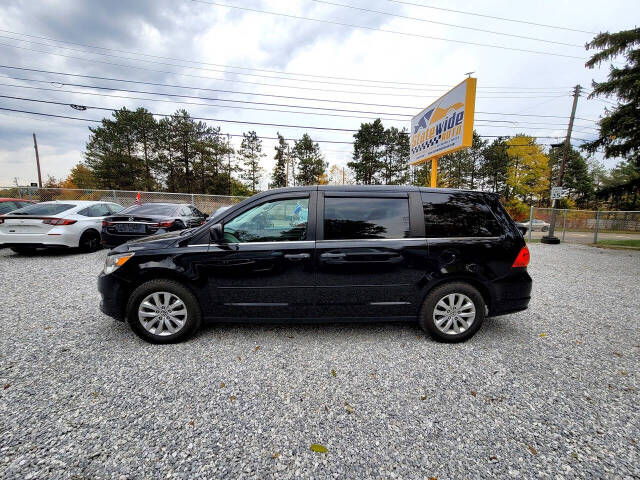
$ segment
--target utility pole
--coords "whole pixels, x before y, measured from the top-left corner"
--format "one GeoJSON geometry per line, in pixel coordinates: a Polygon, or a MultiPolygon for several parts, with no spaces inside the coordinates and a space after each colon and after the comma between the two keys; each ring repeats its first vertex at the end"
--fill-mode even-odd
{"type": "Polygon", "coordinates": [[[228,168],[228,180],[229,196],[233,195],[232,194],[232,187],[231,166],[231,155],[230,138],[230,134],[227,134],[227,146],[228,168]]]}
{"type": "MultiPolygon", "coordinates": [[[[557,184],[558,188],[563,186],[563,179],[567,161],[571,146],[570,143],[577,105],[578,99],[580,95],[581,87],[580,85],[576,85],[574,89],[573,103],[566,136],[563,147],[563,155],[557,184]]],[[[556,244],[560,243],[560,239],[554,236],[556,216],[555,204],[556,200],[553,198],[552,207],[552,215],[549,230],[547,236],[542,237],[541,242],[549,244],[556,244]]]]}
{"type": "Polygon", "coordinates": [[[33,138],[35,153],[37,166],[38,178],[38,184],[39,188],[42,188],[42,184],[41,171],[39,157],[38,147],[35,133],[33,133],[33,138]]]}

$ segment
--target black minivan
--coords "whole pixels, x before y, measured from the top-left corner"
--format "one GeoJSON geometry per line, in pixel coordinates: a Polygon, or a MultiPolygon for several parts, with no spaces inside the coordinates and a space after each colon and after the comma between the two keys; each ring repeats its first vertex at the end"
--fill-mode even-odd
{"type": "Polygon", "coordinates": [[[494,193],[404,186],[309,186],[269,190],[249,198],[216,215],[200,227],[152,236],[124,244],[110,251],[98,280],[102,312],[119,320],[126,319],[141,338],[158,344],[180,341],[194,333],[203,321],[223,322],[304,321],[416,321],[437,340],[451,342],[467,340],[479,329],[484,318],[527,309],[533,283],[527,271],[530,256],[522,235],[494,193]]]}

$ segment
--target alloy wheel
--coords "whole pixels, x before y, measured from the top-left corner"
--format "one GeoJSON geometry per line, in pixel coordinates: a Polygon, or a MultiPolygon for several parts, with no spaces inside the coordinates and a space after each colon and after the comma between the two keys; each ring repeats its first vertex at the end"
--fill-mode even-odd
{"type": "Polygon", "coordinates": [[[452,293],[446,295],[437,302],[433,312],[433,320],[437,328],[442,332],[449,335],[461,334],[470,328],[476,317],[476,310],[473,301],[467,296],[461,293],[452,293]]]}
{"type": "Polygon", "coordinates": [[[160,291],[152,293],[144,298],[140,304],[138,310],[138,319],[145,330],[154,335],[165,336],[176,334],[183,328],[186,322],[188,313],[185,303],[178,296],[173,293],[160,291]]]}

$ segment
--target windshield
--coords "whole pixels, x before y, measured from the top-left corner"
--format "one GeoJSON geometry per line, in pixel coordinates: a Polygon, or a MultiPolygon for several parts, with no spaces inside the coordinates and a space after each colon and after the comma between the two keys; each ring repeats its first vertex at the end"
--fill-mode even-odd
{"type": "Polygon", "coordinates": [[[53,203],[41,203],[27,206],[11,212],[12,215],[45,215],[49,216],[58,214],[73,208],[77,206],[71,204],[53,203]]]}
{"type": "Polygon", "coordinates": [[[123,210],[118,214],[153,215],[172,215],[177,210],[177,206],[173,204],[144,204],[142,205],[133,205],[123,210]]]}

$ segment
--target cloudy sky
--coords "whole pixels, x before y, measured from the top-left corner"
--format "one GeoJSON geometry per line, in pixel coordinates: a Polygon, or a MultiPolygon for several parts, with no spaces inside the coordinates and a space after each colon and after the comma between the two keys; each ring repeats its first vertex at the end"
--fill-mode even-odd
{"type": "MultiPolygon", "coordinates": [[[[261,137],[274,137],[278,131],[291,140],[307,132],[319,143],[328,162],[343,165],[350,159],[352,133],[362,122],[381,117],[386,126],[408,127],[410,118],[471,72],[478,78],[476,129],[481,135],[492,136],[526,132],[546,144],[559,141],[565,135],[573,85],[579,84],[589,89],[592,81],[606,78],[608,65],[589,71],[583,65],[588,55],[583,46],[597,32],[632,28],[640,15],[640,2],[624,1],[567,0],[516,2],[505,0],[468,1],[420,0],[109,0],[54,0],[30,1],[4,0],[0,5],[0,186],[38,181],[31,134],[37,133],[43,174],[62,178],[81,159],[91,123],[111,113],[105,109],[143,106],[157,114],[170,114],[180,107],[235,136],[253,128],[261,137]],[[79,120],[34,115],[26,112],[75,117],[79,120]],[[273,123],[281,126],[254,125],[232,122],[273,123]],[[86,111],[73,110],[69,104],[88,106],[86,111]]],[[[594,137],[595,122],[609,102],[584,96],[579,99],[573,144],[594,137]]],[[[274,142],[265,138],[265,171],[271,171],[274,142]]],[[[609,168],[616,160],[604,161],[609,168]]]]}

